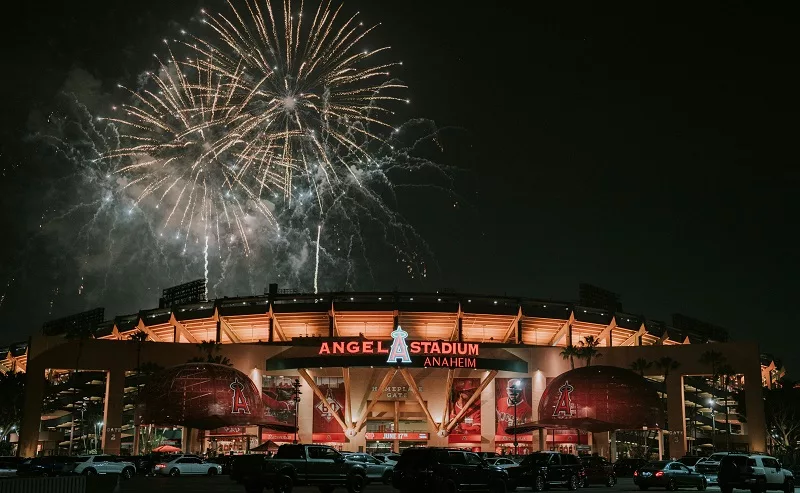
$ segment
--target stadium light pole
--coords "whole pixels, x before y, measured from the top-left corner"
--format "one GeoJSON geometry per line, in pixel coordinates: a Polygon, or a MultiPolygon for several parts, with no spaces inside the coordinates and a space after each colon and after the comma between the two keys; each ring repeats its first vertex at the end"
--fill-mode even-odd
{"type": "Polygon", "coordinates": [[[716,443],[715,436],[716,435],[715,416],[714,403],[713,399],[709,399],[708,403],[711,410],[712,430],[712,452],[715,451],[715,441],[716,443]]]}

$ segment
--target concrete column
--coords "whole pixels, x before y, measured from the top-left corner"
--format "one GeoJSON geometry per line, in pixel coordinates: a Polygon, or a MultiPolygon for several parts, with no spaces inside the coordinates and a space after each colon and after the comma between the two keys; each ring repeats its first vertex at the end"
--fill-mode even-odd
{"type": "Polygon", "coordinates": [[[663,460],[664,452],[664,439],[665,435],[663,430],[658,430],[657,436],[658,444],[658,461],[663,460]]]}
{"type": "Polygon", "coordinates": [[[191,441],[191,428],[184,426],[182,427],[181,442],[181,451],[184,453],[191,453],[190,443],[191,441]]]}
{"type": "Polygon", "coordinates": [[[542,428],[541,427],[538,431],[539,437],[538,436],[538,441],[539,451],[545,451],[546,449],[546,429],[542,428]]]}
{"type": "Polygon", "coordinates": [[[30,363],[29,362],[26,374],[26,382],[24,400],[24,412],[21,419],[21,426],[19,438],[18,453],[19,457],[34,457],[36,454],[39,436],[40,426],[40,422],[45,382],[45,369],[30,363]]]}
{"type": "Polygon", "coordinates": [[[102,448],[104,453],[118,455],[120,452],[122,429],[122,417],[124,406],[125,370],[113,370],[106,373],[106,387],[102,439],[102,448]]]}
{"type": "Polygon", "coordinates": [[[670,444],[670,455],[674,457],[681,457],[687,454],[686,439],[686,433],[685,410],[683,376],[677,373],[669,375],[666,382],[668,424],[672,440],[670,444]]]}
{"type": "Polygon", "coordinates": [[[134,425],[134,431],[132,455],[140,455],[140,450],[139,452],[140,446],[140,426],[137,424],[134,425]]]}
{"type": "Polygon", "coordinates": [[[608,433],[609,447],[609,459],[612,463],[617,461],[617,446],[616,431],[611,431],[608,433]]]}
{"type": "Polygon", "coordinates": [[[760,367],[756,365],[749,365],[747,370],[743,373],[745,381],[744,384],[746,408],[747,408],[747,434],[750,453],[766,451],[766,430],[765,415],[762,384],[761,380],[760,367]]]}

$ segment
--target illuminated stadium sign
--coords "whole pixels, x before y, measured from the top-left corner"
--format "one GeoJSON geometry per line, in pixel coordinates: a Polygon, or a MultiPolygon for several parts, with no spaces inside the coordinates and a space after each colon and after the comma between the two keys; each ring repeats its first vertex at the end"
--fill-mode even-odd
{"type": "Polygon", "coordinates": [[[386,355],[386,362],[390,364],[412,364],[412,355],[424,358],[424,367],[443,367],[476,368],[476,360],[479,355],[479,343],[471,343],[436,341],[407,341],[408,333],[398,326],[391,334],[393,341],[377,340],[339,341],[330,341],[322,342],[317,355],[326,356],[386,355]]]}

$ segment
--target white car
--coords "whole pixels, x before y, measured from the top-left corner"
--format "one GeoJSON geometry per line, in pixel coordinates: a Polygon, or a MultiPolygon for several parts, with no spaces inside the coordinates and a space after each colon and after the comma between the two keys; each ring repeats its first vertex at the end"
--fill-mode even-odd
{"type": "Polygon", "coordinates": [[[136,469],[134,464],[112,455],[89,455],[87,456],[78,456],[75,463],[68,466],[73,474],[80,474],[88,476],[102,474],[120,474],[124,479],[129,479],[135,475],[136,469]]]}
{"type": "Polygon", "coordinates": [[[200,458],[192,455],[177,455],[165,458],[164,461],[159,463],[154,466],[154,473],[173,477],[181,475],[206,475],[213,476],[222,473],[222,465],[204,461],[200,458]]]}
{"type": "Polygon", "coordinates": [[[519,465],[510,458],[500,457],[495,457],[493,458],[484,459],[489,465],[496,466],[504,469],[507,468],[519,465]]]}
{"type": "Polygon", "coordinates": [[[372,456],[391,466],[395,466],[400,457],[398,454],[375,454],[372,456]]]}

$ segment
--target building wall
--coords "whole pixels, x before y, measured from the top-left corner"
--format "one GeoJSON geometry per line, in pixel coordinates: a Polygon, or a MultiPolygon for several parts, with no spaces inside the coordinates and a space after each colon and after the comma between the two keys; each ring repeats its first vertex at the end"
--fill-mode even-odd
{"type": "MultiPolygon", "coordinates": [[[[44,375],[45,369],[74,369],[77,365],[80,369],[106,371],[115,376],[137,367],[137,363],[153,363],[166,367],[182,363],[201,354],[194,344],[151,342],[140,343],[126,340],[91,340],[80,341],[46,337],[34,337],[29,352],[28,375],[44,375]],[[79,350],[81,359],[75,361],[79,350]]],[[[596,363],[628,368],[635,359],[642,358],[652,361],[667,355],[681,363],[666,385],[682,385],[682,375],[707,375],[710,370],[698,361],[705,351],[714,350],[723,353],[734,370],[744,375],[747,393],[749,443],[751,450],[765,450],[765,432],[761,386],[761,368],[757,344],[737,342],[733,343],[662,346],[603,347],[596,363]]],[[[510,347],[509,352],[528,362],[528,375],[500,372],[496,377],[513,377],[528,376],[532,378],[534,419],[547,377],[554,377],[570,369],[570,363],[560,358],[560,347],[510,347]]],[[[261,385],[259,374],[266,374],[266,360],[278,355],[288,347],[271,344],[226,344],[221,347],[220,354],[229,358],[237,369],[258,379],[257,386],[261,385]]],[[[28,384],[20,442],[20,455],[34,456],[38,439],[44,381],[40,378],[31,378],[28,384]]],[[[423,387],[422,395],[434,420],[441,421],[447,396],[447,369],[410,369],[417,384],[423,387]]],[[[378,385],[387,369],[355,368],[351,370],[351,404],[353,422],[366,410],[371,388],[378,385]]],[[[481,393],[481,448],[494,451],[495,419],[495,387],[491,383],[481,393]]],[[[299,409],[300,441],[311,442],[313,411],[313,391],[301,378],[303,397],[299,409]]],[[[669,399],[670,423],[680,423],[685,437],[685,411],[682,399],[669,399]]],[[[348,450],[355,450],[366,445],[365,427],[344,446],[348,450]]],[[[436,427],[428,424],[429,445],[446,446],[448,438],[438,436],[436,427]]],[[[342,376],[341,368],[309,368],[311,376],[342,376]]],[[[488,373],[484,370],[457,369],[455,377],[483,377],[488,373]]],[[[106,407],[117,410],[115,402],[123,396],[106,394],[106,407]]],[[[297,376],[297,371],[269,372],[276,375],[297,376]]],[[[107,416],[106,423],[118,422],[121,417],[107,416]]],[[[653,366],[648,373],[657,376],[660,372],[653,366]]],[[[539,447],[534,433],[534,447],[539,447]]]]}

